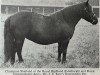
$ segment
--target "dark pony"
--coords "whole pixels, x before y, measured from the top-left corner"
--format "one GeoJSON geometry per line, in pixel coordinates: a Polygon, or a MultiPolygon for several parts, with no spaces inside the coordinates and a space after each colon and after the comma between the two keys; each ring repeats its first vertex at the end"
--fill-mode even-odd
{"type": "Polygon", "coordinates": [[[96,16],[95,15],[92,10],[92,8],[89,4],[88,1],[85,2],[71,6],[64,8],[63,9],[59,11],[49,15],[50,16],[46,16],[32,12],[20,12],[15,14],[11,16],[5,21],[4,32],[4,49],[5,61],[6,63],[9,59],[12,65],[15,61],[15,54],[17,53],[19,60],[19,62],[21,62],[23,61],[21,53],[22,52],[22,48],[24,41],[25,37],[26,38],[34,42],[42,45],[46,45],[56,43],[58,43],[58,62],[62,62],[63,64],[66,60],[66,56],[67,48],[69,42],[73,35],[75,28],[75,27],[81,18],[82,18],[91,23],[94,25],[95,23],[96,25],[98,21],[96,16]],[[63,54],[62,59],[61,58],[61,54],[62,56],[63,54]]]}

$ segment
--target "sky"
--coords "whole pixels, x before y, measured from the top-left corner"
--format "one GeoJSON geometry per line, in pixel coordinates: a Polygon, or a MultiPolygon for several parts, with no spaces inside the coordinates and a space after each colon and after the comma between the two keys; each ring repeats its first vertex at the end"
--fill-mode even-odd
{"type": "Polygon", "coordinates": [[[35,4],[58,4],[59,5],[66,4],[64,3],[71,0],[1,0],[2,2],[2,4],[12,4],[10,3],[15,4],[26,4],[24,5],[28,4],[32,4],[30,5],[35,4]]]}
{"type": "MultiPolygon", "coordinates": [[[[65,5],[66,2],[73,2],[84,1],[88,1],[86,0],[1,0],[2,2],[2,4],[15,5],[65,5]]],[[[100,5],[98,4],[99,2],[98,1],[100,0],[90,0],[89,2],[96,5],[100,5]]]]}
{"type": "Polygon", "coordinates": [[[59,2],[63,1],[61,2],[72,1],[70,0],[0,0],[3,2],[1,3],[9,2],[7,3],[12,2],[37,2],[35,3],[40,2],[59,2]]]}

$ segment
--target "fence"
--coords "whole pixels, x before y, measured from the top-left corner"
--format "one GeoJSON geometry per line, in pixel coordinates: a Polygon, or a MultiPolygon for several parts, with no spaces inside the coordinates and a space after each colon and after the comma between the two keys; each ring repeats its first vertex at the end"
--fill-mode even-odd
{"type": "MultiPolygon", "coordinates": [[[[59,6],[55,7],[51,6],[22,6],[8,5],[1,5],[1,13],[5,15],[6,14],[8,16],[17,12],[24,11],[36,12],[44,15],[48,15],[49,14],[57,11],[58,10],[62,9],[64,6],[60,7],[59,6]]],[[[100,6],[93,6],[93,10],[94,12],[97,16],[99,19],[99,10],[100,6]]],[[[2,15],[2,17],[3,17],[3,16],[2,15]]]]}
{"type": "MultiPolygon", "coordinates": [[[[6,5],[1,5],[1,13],[6,14],[11,14],[21,11],[29,11],[34,12],[32,11],[37,12],[38,12],[38,13],[46,15],[54,12],[61,9],[62,8],[63,8],[63,6],[61,7],[56,6],[58,7],[46,6],[20,6],[6,5]]],[[[99,16],[99,10],[100,6],[93,6],[93,10],[94,12],[97,16],[98,18],[99,16]]]]}
{"type": "Polygon", "coordinates": [[[98,18],[100,17],[99,12],[100,6],[93,6],[93,10],[95,14],[96,14],[98,18]]]}
{"type": "Polygon", "coordinates": [[[59,7],[45,6],[20,6],[6,5],[1,5],[1,13],[6,14],[11,14],[21,11],[26,11],[35,12],[45,15],[47,15],[56,11],[64,7],[59,7]]]}

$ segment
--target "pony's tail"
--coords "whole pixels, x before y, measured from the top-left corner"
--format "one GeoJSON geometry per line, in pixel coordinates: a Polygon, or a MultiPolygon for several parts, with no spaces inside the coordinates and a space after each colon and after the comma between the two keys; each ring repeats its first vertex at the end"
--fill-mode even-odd
{"type": "Polygon", "coordinates": [[[8,62],[11,57],[12,53],[12,49],[13,41],[12,42],[13,39],[11,34],[10,25],[10,17],[5,21],[4,30],[4,63],[8,62]]]}

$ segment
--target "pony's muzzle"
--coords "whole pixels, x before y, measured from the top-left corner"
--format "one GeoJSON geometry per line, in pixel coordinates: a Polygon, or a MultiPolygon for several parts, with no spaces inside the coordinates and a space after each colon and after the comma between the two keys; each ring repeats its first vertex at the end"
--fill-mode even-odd
{"type": "Polygon", "coordinates": [[[98,19],[96,19],[92,21],[92,24],[95,25],[98,23],[98,19]]]}
{"type": "Polygon", "coordinates": [[[98,23],[98,20],[95,14],[93,16],[92,24],[95,25],[98,23]]]}

